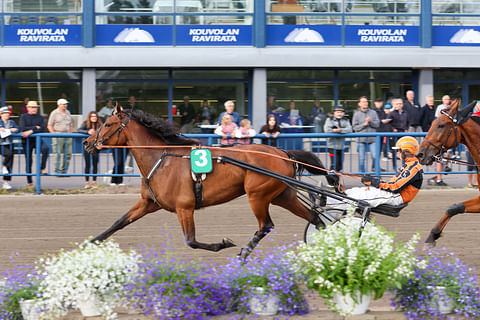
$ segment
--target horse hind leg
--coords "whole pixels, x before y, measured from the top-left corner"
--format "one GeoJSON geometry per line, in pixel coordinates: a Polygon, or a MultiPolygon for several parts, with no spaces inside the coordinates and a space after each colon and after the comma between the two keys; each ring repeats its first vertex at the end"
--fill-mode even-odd
{"type": "Polygon", "coordinates": [[[225,238],[221,242],[208,244],[197,241],[195,235],[195,228],[194,219],[193,215],[194,211],[193,209],[185,209],[177,208],[177,216],[182,227],[186,242],[188,246],[194,249],[202,249],[216,252],[226,248],[232,247],[236,246],[231,239],[225,238]]]}
{"type": "Polygon", "coordinates": [[[274,229],[274,225],[269,213],[268,208],[270,203],[264,200],[257,200],[265,198],[263,196],[255,198],[255,197],[249,194],[249,199],[250,205],[257,219],[259,226],[259,230],[255,232],[254,236],[250,240],[246,247],[241,249],[239,256],[241,260],[245,261],[250,254],[258,244],[270,231],[274,229]]]}
{"type": "Polygon", "coordinates": [[[102,241],[106,239],[112,235],[112,234],[139,219],[149,213],[162,209],[150,199],[141,199],[123,216],[115,222],[112,226],[102,233],[93,239],[92,242],[98,241],[102,241]]]}
{"type": "Polygon", "coordinates": [[[304,219],[318,228],[325,227],[323,222],[318,215],[314,213],[308,208],[298,199],[297,195],[297,191],[290,188],[286,188],[283,192],[272,201],[272,204],[279,206],[287,210],[304,219]]]}
{"type": "Polygon", "coordinates": [[[479,197],[465,201],[465,202],[455,204],[450,206],[446,211],[437,224],[432,229],[426,241],[427,244],[434,246],[437,240],[452,217],[458,214],[469,213],[480,213],[480,195],[479,197]]]}

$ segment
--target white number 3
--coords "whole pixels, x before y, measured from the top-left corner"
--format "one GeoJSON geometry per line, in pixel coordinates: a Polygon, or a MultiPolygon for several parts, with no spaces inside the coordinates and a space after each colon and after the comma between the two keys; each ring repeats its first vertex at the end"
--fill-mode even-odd
{"type": "Polygon", "coordinates": [[[207,153],[205,150],[196,150],[194,154],[197,158],[198,156],[198,160],[195,160],[195,165],[202,167],[206,166],[208,164],[207,153]]]}

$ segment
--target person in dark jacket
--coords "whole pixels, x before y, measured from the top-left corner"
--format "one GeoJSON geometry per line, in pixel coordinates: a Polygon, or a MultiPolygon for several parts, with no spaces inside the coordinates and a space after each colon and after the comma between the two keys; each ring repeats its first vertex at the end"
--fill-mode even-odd
{"type": "Polygon", "coordinates": [[[426,104],[422,107],[421,112],[421,119],[422,129],[425,133],[426,132],[428,131],[432,123],[435,118],[435,111],[434,98],[431,94],[426,97],[426,104]]]}
{"type": "MultiPolygon", "coordinates": [[[[90,111],[86,119],[78,130],[78,132],[87,134],[92,135],[96,133],[98,129],[103,125],[96,111],[90,111]]],[[[85,168],[85,174],[90,174],[90,167],[92,167],[92,173],[97,175],[98,169],[99,153],[95,153],[91,154],[84,150],[85,168]]],[[[85,178],[85,189],[90,188],[89,177],[90,176],[86,175],[85,178]]],[[[92,189],[97,187],[96,179],[98,178],[96,176],[92,176],[92,189]]]]}
{"type": "MultiPolygon", "coordinates": [[[[26,173],[31,173],[33,149],[36,147],[35,138],[30,137],[32,134],[45,132],[46,126],[43,116],[38,113],[38,105],[36,101],[29,101],[27,105],[27,113],[20,116],[20,129],[23,139],[22,138],[23,149],[26,160],[26,173]]],[[[46,165],[49,153],[49,149],[45,142],[41,139],[41,174],[47,174],[46,165]]],[[[27,176],[27,182],[29,187],[33,186],[32,181],[32,176],[27,176]]]]}
{"type": "Polygon", "coordinates": [[[392,106],[394,110],[388,115],[388,119],[392,119],[391,124],[393,128],[393,132],[407,132],[409,127],[408,116],[407,112],[403,109],[403,102],[401,98],[395,98],[393,99],[392,100],[392,106]]]}
{"type": "Polygon", "coordinates": [[[403,105],[403,110],[407,112],[409,125],[408,132],[422,132],[421,117],[421,108],[419,104],[415,99],[415,95],[413,90],[408,90],[406,93],[406,99],[403,105]]]}

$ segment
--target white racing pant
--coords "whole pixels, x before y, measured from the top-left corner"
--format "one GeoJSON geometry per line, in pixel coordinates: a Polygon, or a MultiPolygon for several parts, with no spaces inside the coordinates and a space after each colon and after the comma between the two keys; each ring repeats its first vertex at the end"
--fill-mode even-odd
{"type": "MultiPolygon", "coordinates": [[[[346,190],[345,193],[348,197],[368,202],[372,207],[376,207],[382,204],[388,204],[397,206],[403,204],[403,199],[399,193],[394,193],[373,187],[364,186],[366,187],[357,187],[346,190]]],[[[352,207],[350,204],[328,197],[327,200],[327,207],[337,209],[343,210],[347,210],[352,207]]]]}

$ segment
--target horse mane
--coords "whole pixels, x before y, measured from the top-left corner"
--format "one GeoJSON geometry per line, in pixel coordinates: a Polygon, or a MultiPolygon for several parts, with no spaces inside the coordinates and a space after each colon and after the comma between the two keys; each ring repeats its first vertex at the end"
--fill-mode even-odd
{"type": "Polygon", "coordinates": [[[200,144],[198,140],[188,138],[179,133],[178,129],[173,125],[169,122],[163,119],[154,116],[139,109],[134,108],[130,110],[125,110],[124,113],[131,115],[131,118],[136,121],[140,124],[144,126],[149,132],[161,139],[168,145],[193,145],[200,144]]]}

